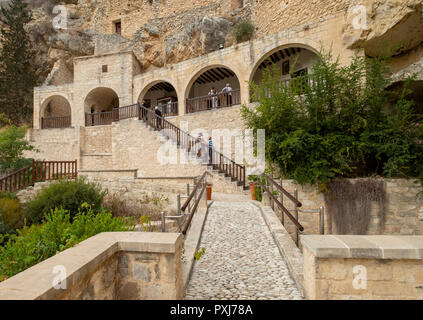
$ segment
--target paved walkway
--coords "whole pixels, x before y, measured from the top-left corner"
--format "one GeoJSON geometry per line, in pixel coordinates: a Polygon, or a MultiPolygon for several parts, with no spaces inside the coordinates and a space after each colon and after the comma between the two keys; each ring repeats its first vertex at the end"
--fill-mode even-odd
{"type": "Polygon", "coordinates": [[[302,299],[301,295],[292,279],[275,243],[261,215],[259,208],[247,201],[237,202],[215,201],[210,208],[202,236],[200,246],[205,248],[205,253],[200,260],[195,261],[191,278],[186,293],[186,299],[276,299],[280,300],[289,299],[302,299]]]}

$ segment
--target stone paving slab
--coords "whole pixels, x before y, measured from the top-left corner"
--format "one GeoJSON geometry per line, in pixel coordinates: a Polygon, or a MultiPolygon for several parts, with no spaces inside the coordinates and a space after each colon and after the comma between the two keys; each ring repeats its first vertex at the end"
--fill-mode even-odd
{"type": "Polygon", "coordinates": [[[300,292],[296,286],[264,220],[261,215],[259,208],[249,201],[239,202],[225,202],[215,201],[210,208],[202,236],[199,248],[205,247],[205,254],[194,265],[190,281],[187,288],[185,299],[256,300],[287,300],[302,299],[300,292]]]}

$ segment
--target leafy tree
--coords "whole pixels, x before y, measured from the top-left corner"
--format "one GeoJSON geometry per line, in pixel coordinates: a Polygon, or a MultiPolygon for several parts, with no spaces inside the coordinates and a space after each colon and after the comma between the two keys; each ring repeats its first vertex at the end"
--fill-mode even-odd
{"type": "Polygon", "coordinates": [[[336,177],[348,178],[381,175],[388,177],[419,177],[423,182],[423,129],[420,124],[422,117],[414,112],[412,107],[413,103],[405,98],[409,92],[406,85],[402,93],[392,104],[385,88],[390,81],[386,58],[367,59],[360,57],[355,57],[349,66],[342,66],[328,54],[321,54],[320,58],[313,67],[311,76],[306,76],[294,79],[288,86],[281,81],[278,68],[274,67],[266,69],[261,86],[251,83],[250,88],[254,100],[259,102],[258,106],[250,108],[243,106],[241,114],[250,128],[266,130],[266,157],[268,162],[277,165],[284,177],[294,179],[301,184],[318,183],[324,188],[326,184],[336,177]]]}
{"type": "Polygon", "coordinates": [[[0,58],[0,113],[5,113],[10,120],[15,124],[20,124],[29,121],[32,113],[32,97],[33,87],[36,85],[37,77],[33,63],[35,55],[30,39],[25,29],[25,25],[32,20],[31,14],[23,0],[10,0],[7,6],[2,7],[0,13],[0,39],[1,43],[0,58]]]}
{"type": "Polygon", "coordinates": [[[32,160],[28,159],[23,156],[24,151],[30,151],[34,149],[25,138],[26,127],[19,127],[11,126],[0,132],[0,175],[9,173],[24,167],[30,164],[32,160]]]}

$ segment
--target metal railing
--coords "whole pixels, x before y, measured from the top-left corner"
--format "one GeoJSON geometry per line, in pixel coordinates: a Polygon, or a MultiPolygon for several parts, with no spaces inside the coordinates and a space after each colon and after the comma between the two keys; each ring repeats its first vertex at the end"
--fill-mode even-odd
{"type": "Polygon", "coordinates": [[[42,117],[41,120],[41,129],[60,128],[67,128],[71,127],[71,116],[62,116],[58,117],[42,117]]]}
{"type": "Polygon", "coordinates": [[[282,187],[282,180],[278,184],[273,178],[263,173],[258,179],[257,184],[269,195],[272,209],[275,210],[275,203],[281,212],[281,222],[285,227],[285,214],[295,226],[295,241],[298,247],[299,239],[299,234],[304,234],[304,228],[299,221],[299,213],[319,213],[319,230],[320,234],[324,234],[324,207],[320,205],[319,209],[301,209],[302,203],[298,199],[298,191],[296,188],[292,194],[282,187]],[[289,210],[285,207],[284,202],[285,196],[294,206],[294,210],[289,210]]]}
{"type": "Polygon", "coordinates": [[[140,120],[142,120],[148,125],[156,130],[163,130],[164,135],[176,142],[177,146],[186,149],[188,153],[193,153],[205,164],[212,165],[214,169],[218,170],[233,181],[237,181],[238,186],[241,186],[245,189],[247,189],[246,182],[246,169],[244,165],[237,164],[236,162],[221,153],[213,147],[210,148],[207,143],[203,143],[188,133],[182,130],[162,117],[158,116],[155,112],[140,105],[140,120]]]}
{"type": "Polygon", "coordinates": [[[210,175],[210,173],[206,171],[195,183],[194,187],[192,191],[190,191],[190,184],[187,185],[187,193],[186,200],[181,207],[181,198],[184,196],[178,195],[177,200],[177,208],[178,215],[174,216],[166,216],[164,212],[162,212],[162,232],[166,232],[166,219],[177,219],[178,223],[179,231],[183,233],[185,236],[189,229],[194,215],[197,211],[201,201],[207,185],[207,175],[210,175]]]}
{"type": "Polygon", "coordinates": [[[25,167],[0,179],[0,191],[16,192],[34,184],[34,183],[52,180],[64,179],[73,179],[77,177],[77,160],[73,161],[33,161],[32,165],[25,167]]]}
{"type": "Polygon", "coordinates": [[[241,102],[240,95],[240,91],[238,88],[237,90],[233,90],[229,92],[222,93],[218,93],[213,95],[202,96],[193,98],[186,98],[186,112],[190,113],[220,108],[229,107],[235,105],[239,105],[241,102]]]}

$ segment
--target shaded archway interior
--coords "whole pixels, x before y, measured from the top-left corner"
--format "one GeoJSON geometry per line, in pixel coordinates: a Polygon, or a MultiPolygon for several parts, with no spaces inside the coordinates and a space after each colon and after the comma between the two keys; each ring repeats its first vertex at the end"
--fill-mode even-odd
{"type": "Polygon", "coordinates": [[[67,99],[61,96],[56,95],[47,99],[43,104],[41,110],[41,118],[63,117],[70,117],[71,115],[71,108],[70,104],[67,99]]]}
{"type": "Polygon", "coordinates": [[[282,81],[288,81],[293,78],[304,75],[311,74],[313,66],[318,59],[318,55],[310,50],[299,47],[289,47],[287,48],[283,48],[265,56],[263,61],[261,62],[251,79],[256,84],[260,84],[263,78],[264,72],[269,66],[274,66],[278,69],[282,81]]]}
{"type": "Polygon", "coordinates": [[[111,111],[115,108],[119,107],[119,100],[118,96],[115,91],[109,88],[96,88],[89,93],[86,98],[84,105],[86,113],[94,113],[111,111]]]}
{"type": "Polygon", "coordinates": [[[159,82],[155,84],[147,91],[143,97],[140,96],[139,101],[142,104],[144,100],[144,105],[148,108],[157,106],[161,107],[170,103],[175,103],[179,100],[175,89],[170,83],[162,81],[164,82],[159,82]]]}
{"type": "Polygon", "coordinates": [[[194,82],[190,89],[189,93],[188,98],[193,98],[207,96],[213,88],[214,88],[218,94],[228,83],[233,90],[240,90],[240,84],[238,79],[234,72],[227,68],[223,67],[215,67],[204,72],[197,77],[194,82]]]}

